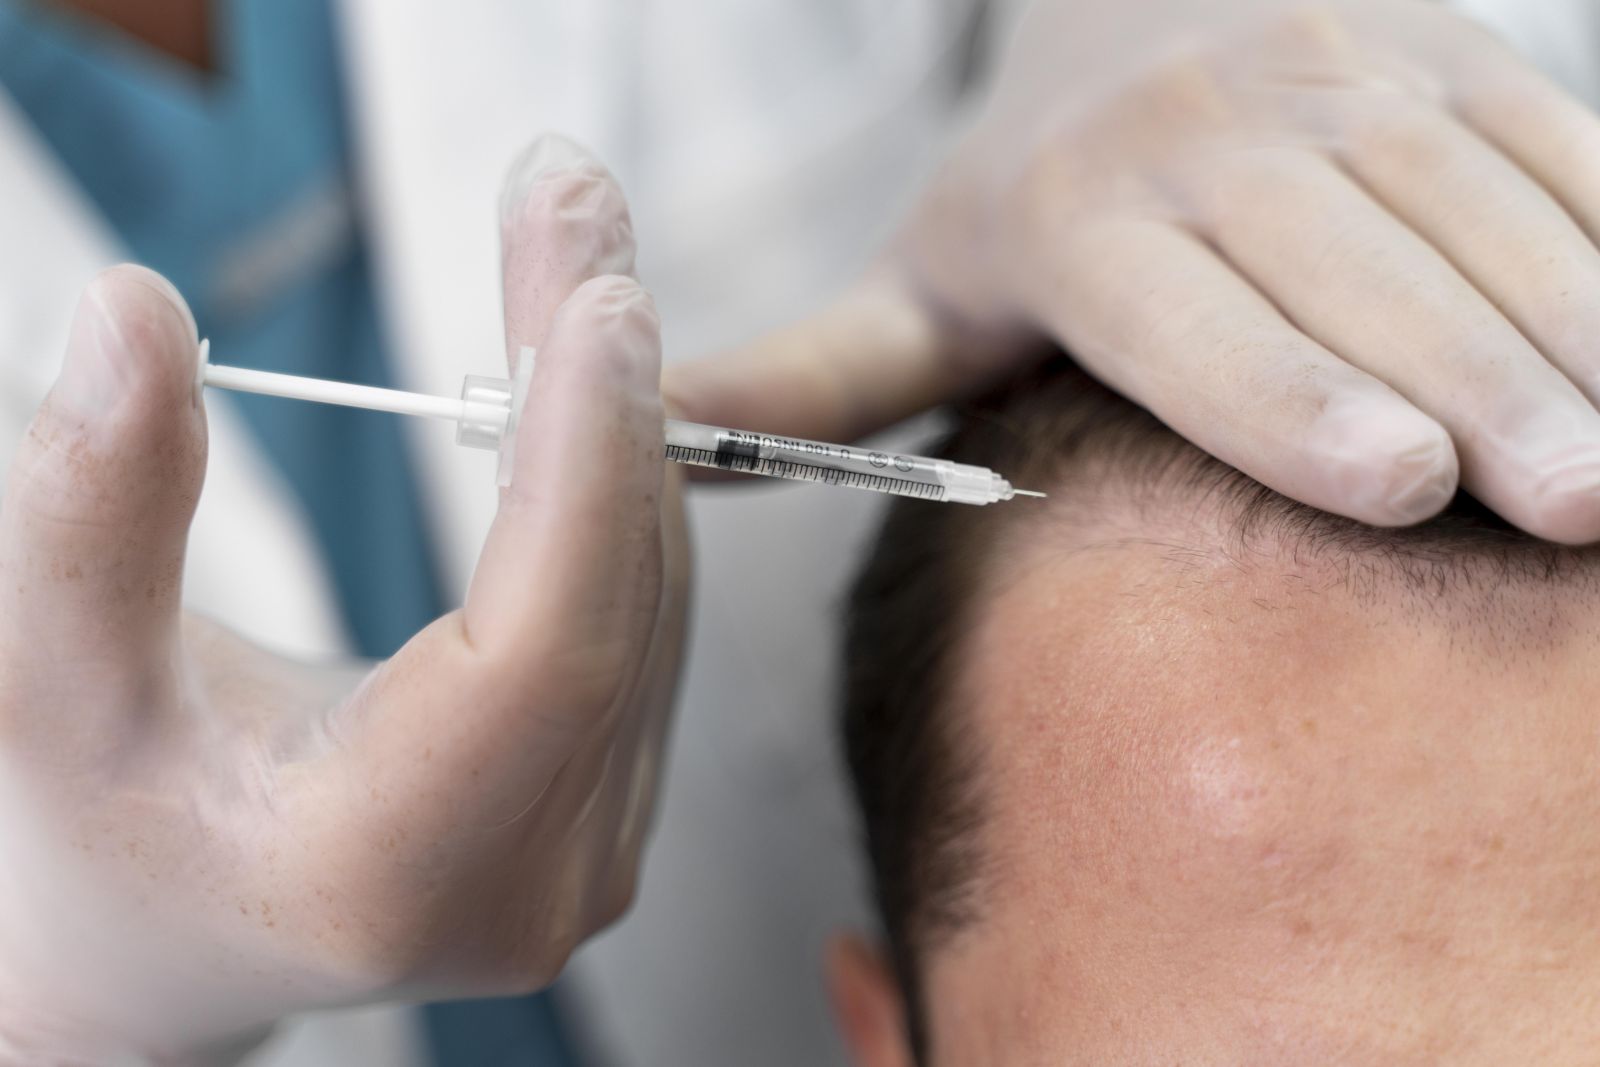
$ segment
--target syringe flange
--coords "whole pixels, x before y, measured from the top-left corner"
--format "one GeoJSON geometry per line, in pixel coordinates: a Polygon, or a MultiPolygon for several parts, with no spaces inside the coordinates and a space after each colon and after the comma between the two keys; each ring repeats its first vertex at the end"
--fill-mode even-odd
{"type": "Polygon", "coordinates": [[[497,483],[502,487],[510,485],[514,464],[517,428],[526,399],[537,351],[529,346],[521,346],[517,369],[512,379],[473,375],[465,376],[461,396],[464,415],[458,420],[456,439],[461,446],[498,451],[497,483]]]}

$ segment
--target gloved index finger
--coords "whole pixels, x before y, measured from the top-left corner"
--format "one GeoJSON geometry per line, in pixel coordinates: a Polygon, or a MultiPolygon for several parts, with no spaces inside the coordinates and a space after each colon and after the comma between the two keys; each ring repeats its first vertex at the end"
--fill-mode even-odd
{"type": "Polygon", "coordinates": [[[541,346],[558,307],[586,280],[603,274],[634,275],[635,247],[630,216],[620,187],[608,170],[580,145],[560,135],[547,134],[534,141],[508,172],[500,203],[503,300],[508,365],[515,372],[521,348],[541,346]]]}
{"type": "Polygon", "coordinates": [[[484,546],[463,609],[418,635],[380,670],[351,711],[364,740],[351,751],[382,766],[401,760],[419,735],[432,738],[433,774],[475,779],[478,787],[439,818],[473,818],[461,812],[519,808],[532,783],[547,781],[590,732],[597,692],[626,688],[645,654],[661,586],[663,459],[659,325],[649,298],[631,277],[634,248],[627,208],[617,183],[599,163],[570,141],[548,136],[535,143],[512,170],[502,198],[501,222],[507,356],[514,371],[525,349],[536,351],[536,364],[516,434],[512,479],[484,546]]]}

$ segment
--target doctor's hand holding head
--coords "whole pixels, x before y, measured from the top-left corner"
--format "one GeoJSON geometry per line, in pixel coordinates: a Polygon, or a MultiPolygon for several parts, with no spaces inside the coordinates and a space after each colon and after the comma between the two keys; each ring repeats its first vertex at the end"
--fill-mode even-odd
{"type": "Polygon", "coordinates": [[[577,943],[616,917],[631,898],[683,639],[687,551],[677,483],[663,463],[658,317],[632,274],[633,246],[627,207],[608,172],[561,141],[543,141],[521,163],[504,197],[503,238],[508,354],[533,344],[539,352],[514,468],[464,606],[416,635],[397,655],[365,675],[286,662],[179,608],[186,533],[205,470],[206,425],[195,391],[196,329],[179,295],[159,277],[136,267],[108,270],[83,295],[62,374],[31,427],[0,507],[0,957],[0,1054],[28,1062],[199,1061],[208,1049],[238,1045],[292,1009],[402,996],[426,998],[523,990],[548,983],[577,943]]]}
{"type": "Polygon", "coordinates": [[[940,398],[1003,376],[1049,339],[1068,347],[1093,373],[1203,448],[1285,495],[1377,525],[1412,524],[1440,510],[1459,484],[1528,532],[1575,543],[1600,537],[1600,121],[1477,27],[1423,0],[1153,0],[1109,5],[1076,0],[1039,0],[1019,25],[989,108],[939,177],[879,270],[813,321],[668,380],[696,417],[836,440],[885,424],[940,398]]]}

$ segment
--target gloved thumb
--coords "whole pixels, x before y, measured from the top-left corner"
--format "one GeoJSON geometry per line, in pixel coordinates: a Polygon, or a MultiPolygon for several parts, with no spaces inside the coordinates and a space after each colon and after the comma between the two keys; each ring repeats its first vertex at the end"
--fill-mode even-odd
{"type": "Polygon", "coordinates": [[[122,265],[101,273],[85,289],[73,323],[62,371],[21,442],[0,507],[0,671],[11,678],[43,665],[104,663],[145,670],[176,633],[186,535],[204,476],[207,431],[195,384],[197,341],[195,323],[180,295],[164,278],[144,268],[122,265]]]}

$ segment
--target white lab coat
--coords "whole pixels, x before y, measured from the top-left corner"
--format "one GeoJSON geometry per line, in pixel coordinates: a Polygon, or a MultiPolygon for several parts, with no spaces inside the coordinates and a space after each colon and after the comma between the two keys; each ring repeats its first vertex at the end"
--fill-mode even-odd
{"type": "MultiPolygon", "coordinates": [[[[541,129],[561,129],[590,144],[618,173],[634,206],[640,273],[662,309],[669,360],[734,343],[814,307],[857,270],[900,214],[946,138],[956,112],[950,88],[975,0],[702,0],[696,4],[613,0],[525,3],[341,0],[341,20],[361,164],[360,193],[375,238],[382,299],[402,386],[451,395],[465,373],[493,373],[502,358],[495,203],[501,174],[520,146],[541,129]]],[[[851,816],[832,748],[833,664],[837,596],[878,502],[838,490],[781,488],[697,494],[692,506],[700,569],[693,640],[663,806],[635,910],[574,960],[567,985],[596,1061],[671,1067],[842,1063],[826,1013],[817,958],[828,930],[869,919],[851,816]]],[[[186,571],[188,602],[260,640],[290,650],[322,654],[343,647],[327,581],[302,518],[224,398],[209,397],[213,453],[186,571]]],[[[121,258],[113,240],[5,98],[0,94],[0,460],[6,459],[55,372],[77,291],[96,268],[121,258]]],[[[454,448],[447,429],[412,428],[431,521],[451,590],[463,589],[495,502],[490,457],[454,448]]],[[[1590,0],[1463,0],[1460,5],[1497,24],[1590,100],[1600,96],[1600,18],[1590,0]]],[[[400,1010],[336,1014],[296,1025],[259,1060],[274,1067],[421,1063],[400,1010]]]]}

